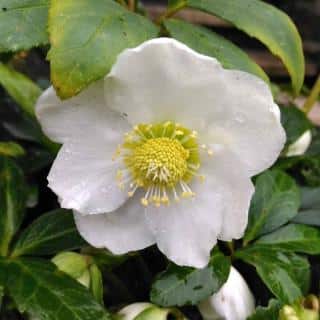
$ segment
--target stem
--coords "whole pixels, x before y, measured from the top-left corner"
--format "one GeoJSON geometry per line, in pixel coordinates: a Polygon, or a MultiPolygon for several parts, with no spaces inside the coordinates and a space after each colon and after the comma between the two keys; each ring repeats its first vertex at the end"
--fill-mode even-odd
{"type": "Polygon", "coordinates": [[[128,8],[129,10],[134,12],[135,10],[136,5],[135,4],[135,0],[128,0],[128,8]]]}
{"type": "Polygon", "coordinates": [[[227,245],[230,251],[231,256],[233,256],[235,251],[234,246],[234,242],[232,241],[228,242],[227,241],[227,245]]]}
{"type": "Polygon", "coordinates": [[[182,2],[180,3],[174,7],[170,8],[166,8],[168,9],[161,15],[160,16],[156,21],[157,24],[160,25],[162,24],[164,20],[171,17],[186,6],[186,2],[182,2]]]}
{"type": "Polygon", "coordinates": [[[319,75],[304,105],[302,109],[307,115],[312,109],[320,93],[320,75],[319,75]]]}

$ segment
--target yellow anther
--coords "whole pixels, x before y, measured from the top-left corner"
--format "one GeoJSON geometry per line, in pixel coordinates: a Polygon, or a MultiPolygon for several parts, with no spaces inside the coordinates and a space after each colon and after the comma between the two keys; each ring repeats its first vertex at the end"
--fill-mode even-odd
{"type": "Polygon", "coordinates": [[[201,183],[203,183],[204,182],[206,178],[205,175],[200,175],[199,178],[201,183]]]}
{"type": "Polygon", "coordinates": [[[147,199],[145,198],[141,198],[141,204],[146,207],[150,204],[149,203],[147,199]]]}
{"type": "Polygon", "coordinates": [[[213,152],[210,148],[207,152],[209,156],[212,156],[213,154],[213,152]]]}
{"type": "Polygon", "coordinates": [[[128,193],[128,197],[132,197],[134,194],[134,192],[133,191],[129,191],[128,193]]]}
{"type": "Polygon", "coordinates": [[[198,132],[196,131],[192,131],[191,135],[189,135],[193,138],[196,138],[198,136],[198,132]]]}
{"type": "Polygon", "coordinates": [[[176,130],[175,133],[176,136],[180,136],[184,135],[184,132],[181,130],[176,130]]]}

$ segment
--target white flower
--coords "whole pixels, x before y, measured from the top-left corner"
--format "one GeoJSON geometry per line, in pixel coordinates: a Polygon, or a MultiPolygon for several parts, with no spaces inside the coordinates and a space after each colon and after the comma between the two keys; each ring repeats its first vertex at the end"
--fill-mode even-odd
{"type": "Polygon", "coordinates": [[[285,139],[278,107],[273,101],[269,88],[263,81],[242,71],[226,70],[214,59],[197,53],[173,39],[161,38],[148,41],[136,48],[126,50],[120,54],[110,73],[104,79],[92,85],[75,98],[63,101],[58,98],[53,88],[49,88],[39,99],[36,108],[37,115],[44,131],[51,139],[63,144],[48,176],[49,186],[58,196],[62,207],[73,209],[77,226],[82,236],[94,247],[106,247],[117,255],[144,248],[156,243],[161,251],[170,259],[180,265],[203,267],[208,263],[210,251],[219,239],[227,241],[242,236],[247,224],[248,207],[254,190],[250,177],[266,169],[275,161],[283,146],[285,139]]]}
{"type": "Polygon", "coordinates": [[[198,305],[200,312],[205,320],[245,320],[255,311],[255,300],[246,282],[240,274],[235,268],[231,267],[228,279],[218,292],[198,305]]]}
{"type": "Polygon", "coordinates": [[[290,145],[289,146],[287,151],[286,154],[287,157],[293,156],[297,156],[302,155],[306,152],[309,147],[311,143],[312,137],[311,130],[307,130],[293,143],[290,145]]]}

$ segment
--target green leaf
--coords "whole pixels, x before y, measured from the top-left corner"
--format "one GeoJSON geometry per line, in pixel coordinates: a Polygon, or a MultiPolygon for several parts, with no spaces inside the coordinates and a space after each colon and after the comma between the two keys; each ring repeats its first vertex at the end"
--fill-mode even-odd
{"type": "Polygon", "coordinates": [[[22,111],[18,118],[15,113],[15,120],[8,123],[8,120],[3,121],[7,130],[13,135],[19,138],[25,138],[35,140],[46,147],[51,153],[55,154],[58,150],[59,146],[51,141],[43,134],[39,124],[35,117],[35,104],[42,91],[36,84],[24,75],[3,64],[0,61],[0,85],[4,87],[13,100],[18,103],[22,111]]]}
{"type": "Polygon", "coordinates": [[[42,91],[35,83],[24,75],[3,64],[0,61],[0,83],[6,90],[9,94],[21,107],[25,113],[32,117],[35,117],[34,110],[35,103],[42,91]]]}
{"type": "Polygon", "coordinates": [[[257,307],[254,314],[247,319],[248,320],[278,320],[279,316],[279,312],[281,308],[282,305],[281,304],[278,300],[272,299],[271,299],[267,307],[260,307],[262,306],[257,307]]]}
{"type": "Polygon", "coordinates": [[[241,30],[265,44],[271,52],[280,58],[286,67],[292,79],[292,83],[295,93],[298,93],[303,84],[305,67],[301,38],[293,22],[286,14],[275,7],[258,0],[181,0],[180,3],[195,9],[198,9],[217,16],[231,23],[241,30]]]}
{"type": "Polygon", "coordinates": [[[226,69],[237,69],[251,73],[261,78],[267,82],[269,82],[268,76],[264,72],[244,51],[228,40],[217,34],[204,28],[195,26],[186,22],[178,20],[171,19],[164,22],[166,29],[168,30],[172,37],[184,43],[193,49],[203,54],[216,58],[226,69]]]}
{"type": "Polygon", "coordinates": [[[283,303],[292,303],[302,296],[308,291],[310,279],[310,266],[307,259],[290,252],[285,253],[262,246],[254,245],[237,251],[235,256],[254,266],[257,272],[270,291],[283,303]]]}
{"type": "Polygon", "coordinates": [[[90,0],[80,0],[76,1],[70,0],[61,1],[57,0],[52,0],[49,15],[49,28],[51,44],[52,46],[48,56],[51,64],[51,78],[54,86],[60,97],[65,98],[71,97],[78,93],[89,84],[97,79],[101,78],[109,72],[118,54],[128,47],[134,47],[149,39],[157,36],[159,29],[144,17],[128,11],[123,7],[111,0],[92,1],[90,0]]]}
{"type": "Polygon", "coordinates": [[[289,145],[296,141],[303,133],[312,128],[312,124],[311,123],[306,116],[306,114],[293,105],[289,107],[281,107],[281,122],[286,132],[287,139],[286,144],[289,145]]]}
{"type": "Polygon", "coordinates": [[[0,52],[11,51],[16,51],[26,49],[48,43],[47,27],[48,5],[49,0],[0,0],[0,52]]]}
{"type": "Polygon", "coordinates": [[[299,212],[292,220],[292,222],[297,223],[316,226],[320,227],[320,188],[303,187],[301,190],[302,199],[301,203],[301,207],[299,212]]]}
{"type": "Polygon", "coordinates": [[[297,252],[301,252],[309,254],[320,254],[320,229],[300,224],[289,224],[267,235],[262,237],[256,241],[256,244],[265,246],[266,245],[271,246],[276,249],[297,252]]]}
{"type": "Polygon", "coordinates": [[[25,154],[25,150],[19,144],[12,142],[0,142],[0,155],[12,157],[19,157],[25,154]]]}
{"type": "Polygon", "coordinates": [[[300,203],[300,194],[299,189],[294,180],[290,176],[279,170],[269,170],[259,176],[256,181],[255,193],[252,199],[249,214],[249,220],[244,239],[245,244],[261,235],[274,230],[286,223],[297,214],[300,203]]]}
{"type": "Polygon", "coordinates": [[[27,192],[23,174],[20,168],[11,160],[0,156],[0,255],[6,255],[12,238],[21,225],[25,211],[26,198],[27,192]]]}
{"type": "Polygon", "coordinates": [[[25,255],[51,255],[66,250],[78,249],[86,243],[84,241],[80,236],[77,230],[74,222],[72,213],[70,211],[62,209],[57,209],[41,216],[25,229],[17,240],[13,249],[12,256],[15,257],[25,255]]]}
{"type": "Polygon", "coordinates": [[[103,308],[93,297],[87,289],[76,281],[57,269],[53,264],[45,260],[23,258],[25,259],[14,259],[6,261],[7,279],[7,287],[9,294],[17,305],[20,312],[27,312],[40,320],[111,320],[110,316],[103,308]]]}
{"type": "Polygon", "coordinates": [[[173,264],[169,265],[168,269],[160,275],[152,285],[151,296],[151,301],[156,304],[167,307],[172,306],[194,305],[217,291],[227,279],[230,271],[230,263],[229,259],[216,250],[212,255],[209,263],[207,267],[202,269],[196,269],[188,267],[180,267],[173,264]]]}

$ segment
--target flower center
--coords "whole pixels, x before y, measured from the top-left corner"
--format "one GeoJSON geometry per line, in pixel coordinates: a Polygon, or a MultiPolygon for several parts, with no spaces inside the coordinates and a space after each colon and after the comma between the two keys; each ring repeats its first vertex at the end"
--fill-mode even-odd
{"type": "Polygon", "coordinates": [[[153,184],[161,184],[172,187],[184,177],[188,167],[187,160],[190,154],[189,150],[185,149],[179,141],[165,137],[160,137],[158,138],[152,138],[148,140],[143,144],[135,149],[131,157],[127,161],[127,163],[132,170],[133,176],[137,179],[141,179],[145,187],[153,184]]]}
{"type": "MultiPolygon", "coordinates": [[[[197,141],[197,133],[186,128],[177,123],[169,122],[154,124],[140,124],[134,127],[133,131],[126,134],[124,138],[124,142],[116,151],[114,160],[119,156],[121,157],[125,168],[117,173],[118,186],[123,189],[128,188],[128,196],[132,197],[138,188],[143,188],[146,192],[144,197],[140,200],[145,207],[152,203],[157,206],[164,204],[169,204],[172,198],[176,201],[180,201],[180,195],[184,198],[194,197],[195,195],[190,188],[189,184],[194,177],[205,178],[197,173],[200,167],[199,145],[197,141]]],[[[205,146],[201,146],[210,154],[212,153],[205,146]]]]}

